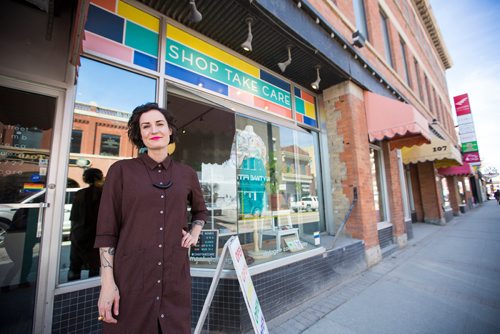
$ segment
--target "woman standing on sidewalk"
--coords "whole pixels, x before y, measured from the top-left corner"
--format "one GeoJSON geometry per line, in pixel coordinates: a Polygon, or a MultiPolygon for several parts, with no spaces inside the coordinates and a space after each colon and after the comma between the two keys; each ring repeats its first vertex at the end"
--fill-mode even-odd
{"type": "Polygon", "coordinates": [[[206,209],[196,172],[188,166],[173,161],[168,154],[168,144],[174,142],[177,130],[171,114],[153,102],[135,108],[129,122],[128,138],[139,148],[147,147],[147,153],[133,159],[119,161],[112,165],[106,177],[100,208],[95,246],[100,248],[101,270],[101,290],[98,304],[99,320],[104,320],[103,333],[191,333],[191,281],[187,248],[197,243],[200,232],[206,219],[206,209]],[[192,229],[188,230],[188,203],[190,207],[192,229]]]}
{"type": "Polygon", "coordinates": [[[497,188],[497,189],[494,194],[494,196],[498,204],[500,205],[500,188],[497,188]]]}

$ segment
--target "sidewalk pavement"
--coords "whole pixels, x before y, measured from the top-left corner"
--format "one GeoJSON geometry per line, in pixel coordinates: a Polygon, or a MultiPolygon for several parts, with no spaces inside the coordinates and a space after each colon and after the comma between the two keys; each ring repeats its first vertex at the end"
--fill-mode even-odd
{"type": "Polygon", "coordinates": [[[413,224],[414,238],[409,241],[406,247],[392,254],[377,265],[322,293],[298,307],[271,320],[267,324],[271,334],[303,334],[399,333],[500,333],[500,206],[494,201],[488,201],[480,206],[454,219],[444,226],[439,226],[420,223],[413,224]]]}

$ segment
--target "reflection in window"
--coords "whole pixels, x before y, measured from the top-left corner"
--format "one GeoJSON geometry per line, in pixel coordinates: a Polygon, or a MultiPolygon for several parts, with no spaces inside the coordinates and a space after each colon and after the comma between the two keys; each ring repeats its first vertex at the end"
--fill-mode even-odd
{"type": "Polygon", "coordinates": [[[305,131],[299,131],[284,127],[243,117],[237,117],[236,122],[238,144],[237,148],[238,166],[239,222],[240,232],[244,231],[250,235],[246,238],[248,243],[253,242],[253,252],[272,254],[292,251],[290,244],[295,240],[305,248],[313,244],[313,234],[320,231],[319,203],[317,191],[315,172],[315,152],[313,136],[305,131]],[[257,168],[247,168],[253,165],[257,168]],[[258,238],[258,245],[254,242],[258,238]]]}
{"type": "Polygon", "coordinates": [[[220,236],[238,233],[237,216],[236,174],[235,155],[233,144],[235,132],[235,118],[234,114],[220,109],[211,105],[196,102],[171,94],[168,98],[168,107],[176,119],[178,128],[178,142],[172,158],[190,166],[197,172],[209,214],[209,219],[204,229],[217,229],[220,236]]]}
{"type": "Polygon", "coordinates": [[[102,134],[101,137],[100,154],[106,156],[117,156],[119,155],[120,145],[120,136],[118,135],[106,134],[102,134]]]}
{"type": "Polygon", "coordinates": [[[70,152],[73,153],[80,153],[81,149],[82,139],[82,130],[78,130],[74,129],[72,131],[70,148],[70,152]]]}
{"type": "Polygon", "coordinates": [[[383,168],[382,151],[379,147],[371,146],[370,149],[370,160],[372,179],[372,185],[374,200],[377,222],[386,221],[388,217],[387,215],[385,203],[385,190],[383,168]]]}
{"type": "MultiPolygon", "coordinates": [[[[139,105],[156,100],[156,80],[139,74],[87,58],[82,58],[79,73],[74,111],[73,127],[68,170],[68,177],[77,181],[80,185],[84,186],[83,177],[83,171],[90,167],[101,169],[105,177],[110,166],[119,159],[137,156],[137,151],[128,140],[121,141],[121,138],[127,138],[127,123],[132,110],[139,105]]],[[[69,216],[73,206],[73,195],[78,189],[71,189],[66,189],[66,199],[64,211],[64,220],[62,229],[59,280],[60,284],[67,281],[70,262],[70,253],[71,243],[68,239],[68,235],[71,224],[69,216]]],[[[84,279],[94,274],[84,269],[79,278],[84,279]]]]}

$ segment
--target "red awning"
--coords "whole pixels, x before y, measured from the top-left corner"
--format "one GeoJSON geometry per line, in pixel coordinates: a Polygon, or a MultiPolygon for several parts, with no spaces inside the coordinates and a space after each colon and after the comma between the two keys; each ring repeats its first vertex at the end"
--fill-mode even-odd
{"type": "Polygon", "coordinates": [[[438,173],[443,176],[466,176],[473,175],[473,172],[471,167],[469,163],[465,163],[461,166],[455,166],[444,168],[438,168],[438,173]]]}
{"type": "Polygon", "coordinates": [[[424,116],[420,114],[417,110],[410,105],[373,93],[365,91],[364,96],[369,138],[370,141],[385,140],[389,140],[390,149],[409,147],[416,145],[430,144],[431,134],[428,127],[428,123],[424,116]]]}

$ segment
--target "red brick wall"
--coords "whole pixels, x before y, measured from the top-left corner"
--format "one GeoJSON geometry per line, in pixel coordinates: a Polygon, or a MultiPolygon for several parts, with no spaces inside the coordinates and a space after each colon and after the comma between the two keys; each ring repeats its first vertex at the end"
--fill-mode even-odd
{"type": "Polygon", "coordinates": [[[435,170],[433,162],[427,162],[423,163],[419,163],[417,167],[419,178],[419,184],[422,201],[422,204],[425,222],[439,223],[444,216],[441,206],[442,202],[441,195],[435,177],[435,170]]]}
{"type": "Polygon", "coordinates": [[[390,150],[387,142],[383,143],[384,153],[384,159],[387,189],[388,191],[388,198],[390,210],[390,221],[393,225],[393,236],[400,236],[406,233],[406,230],[404,220],[404,210],[402,194],[403,188],[402,190],[401,186],[397,154],[395,150],[390,150]]]}
{"type": "MultiPolygon", "coordinates": [[[[423,100],[420,98],[416,79],[417,75],[414,64],[414,56],[419,62],[419,75],[422,86],[424,85],[424,72],[429,79],[430,91],[434,87],[438,96],[442,102],[448,119],[453,114],[447,87],[444,67],[423,25],[420,21],[418,12],[415,8],[411,0],[388,1],[382,2],[364,0],[369,39],[365,47],[355,50],[379,73],[397,90],[403,94],[413,106],[429,120],[437,117],[437,110],[431,111],[427,102],[427,95],[423,86],[423,100]],[[381,7],[387,15],[393,63],[393,68],[386,64],[385,51],[382,33],[380,11],[381,7]],[[406,56],[411,86],[405,82],[400,36],[402,37],[406,45],[406,56]]],[[[353,2],[347,1],[309,0],[309,3],[319,11],[323,17],[345,40],[350,41],[353,32],[357,30],[353,2]]],[[[441,128],[455,144],[458,142],[453,128],[443,120],[437,128],[441,128]]]]}
{"type": "MultiPolygon", "coordinates": [[[[345,197],[350,202],[352,198],[353,187],[357,187],[359,198],[346,225],[346,231],[354,237],[365,241],[365,248],[369,249],[379,244],[375,216],[375,210],[373,201],[372,178],[370,168],[369,148],[367,134],[367,125],[362,90],[352,83],[347,82],[324,92],[325,106],[327,110],[327,122],[330,153],[331,157],[332,183],[334,187],[333,199],[345,197]]],[[[337,201],[334,205],[339,220],[343,219],[348,207],[348,202],[337,201]]]]}
{"type": "Polygon", "coordinates": [[[412,187],[412,193],[414,201],[415,212],[416,216],[416,221],[421,222],[425,221],[424,220],[424,216],[422,200],[421,194],[419,188],[420,190],[420,184],[418,171],[417,166],[416,164],[411,164],[410,167],[410,171],[412,187]]]}
{"type": "Polygon", "coordinates": [[[456,177],[454,176],[448,176],[446,177],[449,193],[450,204],[454,215],[459,215],[460,211],[459,210],[459,200],[458,189],[456,183],[456,177]]]}

